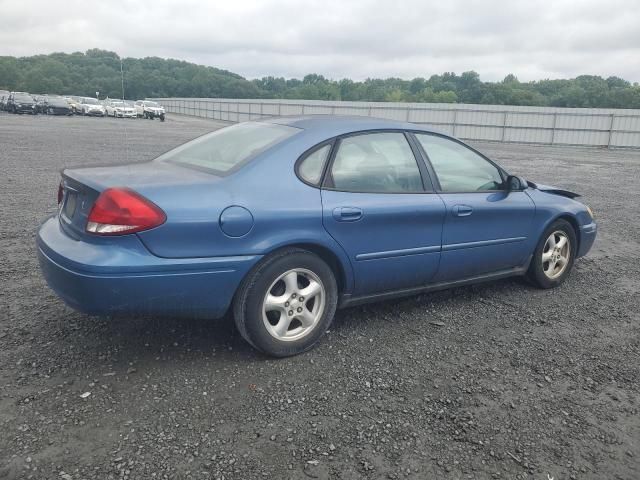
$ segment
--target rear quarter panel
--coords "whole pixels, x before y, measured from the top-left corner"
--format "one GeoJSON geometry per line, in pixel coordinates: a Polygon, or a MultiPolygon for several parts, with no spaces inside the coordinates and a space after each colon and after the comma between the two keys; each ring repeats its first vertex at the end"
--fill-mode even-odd
{"type": "Polygon", "coordinates": [[[312,145],[325,139],[300,134],[293,137],[255,159],[236,172],[217,181],[182,186],[168,190],[163,190],[157,187],[147,189],[143,187],[137,190],[161,207],[167,215],[167,222],[158,228],[137,234],[154,255],[171,258],[230,256],[237,255],[264,255],[284,246],[300,244],[311,244],[330,250],[339,259],[345,276],[345,285],[348,290],[353,281],[349,260],[344,251],[326,231],[323,226],[320,190],[305,184],[296,177],[294,170],[294,164],[298,157],[312,145]],[[248,233],[239,237],[232,237],[224,233],[220,226],[220,215],[229,206],[239,206],[248,210],[253,218],[253,224],[248,233]]]}

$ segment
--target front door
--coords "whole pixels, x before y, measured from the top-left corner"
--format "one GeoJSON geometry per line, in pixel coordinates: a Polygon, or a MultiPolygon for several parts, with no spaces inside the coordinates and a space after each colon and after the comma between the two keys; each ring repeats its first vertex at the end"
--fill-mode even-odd
{"type": "Polygon", "coordinates": [[[441,266],[435,281],[452,281],[521,266],[526,263],[530,253],[527,240],[532,233],[535,204],[524,191],[508,191],[504,185],[504,174],[491,162],[461,143],[441,136],[428,134],[414,134],[426,153],[437,178],[439,194],[446,206],[446,214],[443,228],[441,266]]]}
{"type": "Polygon", "coordinates": [[[353,135],[340,139],[322,191],[323,221],[325,228],[348,253],[355,275],[355,295],[364,295],[425,285],[435,276],[439,265],[442,228],[445,210],[442,200],[423,181],[423,176],[404,132],[375,132],[353,135]]]}

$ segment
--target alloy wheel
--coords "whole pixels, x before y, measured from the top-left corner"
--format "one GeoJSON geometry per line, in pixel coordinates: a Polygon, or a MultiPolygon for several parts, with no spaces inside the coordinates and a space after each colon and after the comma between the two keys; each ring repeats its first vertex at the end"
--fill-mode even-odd
{"type": "Polygon", "coordinates": [[[562,275],[566,269],[569,263],[571,252],[571,248],[570,241],[567,235],[564,231],[558,230],[552,233],[546,240],[542,253],[542,258],[543,270],[546,276],[550,279],[556,279],[562,275]]]}
{"type": "Polygon", "coordinates": [[[263,300],[263,323],[270,335],[281,341],[293,341],[301,339],[313,331],[321,319],[325,309],[326,293],[324,285],[318,276],[310,270],[299,268],[287,271],[278,277],[270,286],[263,300]]]}

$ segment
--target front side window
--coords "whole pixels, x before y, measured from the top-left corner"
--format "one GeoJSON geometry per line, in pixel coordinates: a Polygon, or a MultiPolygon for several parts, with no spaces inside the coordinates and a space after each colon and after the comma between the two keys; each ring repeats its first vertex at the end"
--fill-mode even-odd
{"type": "Polygon", "coordinates": [[[423,185],[419,169],[414,155],[403,133],[397,132],[383,132],[346,137],[341,140],[331,169],[331,178],[334,188],[342,191],[380,193],[402,193],[423,192],[423,185]]]}
{"type": "Polygon", "coordinates": [[[157,161],[165,161],[210,170],[214,173],[224,174],[241,163],[259,154],[272,146],[297,133],[299,129],[283,125],[257,122],[245,122],[217,130],[187,143],[158,157],[157,161]]]}
{"type": "Polygon", "coordinates": [[[438,178],[442,192],[468,192],[498,190],[503,188],[503,179],[498,168],[470,149],[454,141],[439,136],[427,134],[414,134],[426,152],[438,178]]]}
{"type": "Polygon", "coordinates": [[[302,179],[309,183],[316,185],[320,182],[325,162],[331,150],[331,144],[327,144],[317,149],[306,156],[300,163],[298,167],[298,173],[302,179]]]}

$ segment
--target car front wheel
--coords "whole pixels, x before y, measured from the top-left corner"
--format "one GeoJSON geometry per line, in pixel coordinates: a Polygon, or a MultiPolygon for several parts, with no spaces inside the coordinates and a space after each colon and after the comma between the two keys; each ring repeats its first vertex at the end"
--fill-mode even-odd
{"type": "Polygon", "coordinates": [[[572,225],[565,220],[559,219],[547,228],[541,238],[536,248],[527,276],[536,286],[546,289],[558,287],[566,279],[572,269],[577,249],[577,238],[572,225]]]}
{"type": "Polygon", "coordinates": [[[284,357],[303,353],[313,347],[331,324],[336,310],[338,294],[336,279],[332,270],[319,256],[305,250],[288,248],[268,257],[249,273],[242,283],[234,300],[234,317],[237,328],[245,340],[260,351],[275,357],[284,357]]]}

